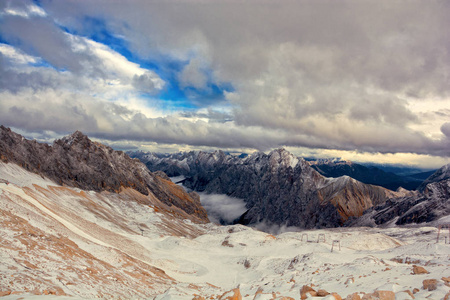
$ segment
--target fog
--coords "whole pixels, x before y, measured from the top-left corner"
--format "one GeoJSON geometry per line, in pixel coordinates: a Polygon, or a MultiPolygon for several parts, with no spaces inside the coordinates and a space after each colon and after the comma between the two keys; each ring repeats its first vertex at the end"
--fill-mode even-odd
{"type": "Polygon", "coordinates": [[[209,218],[211,222],[223,224],[229,224],[241,216],[246,210],[245,203],[242,199],[230,197],[224,194],[210,194],[199,192],[200,198],[201,203],[206,210],[209,218]]]}

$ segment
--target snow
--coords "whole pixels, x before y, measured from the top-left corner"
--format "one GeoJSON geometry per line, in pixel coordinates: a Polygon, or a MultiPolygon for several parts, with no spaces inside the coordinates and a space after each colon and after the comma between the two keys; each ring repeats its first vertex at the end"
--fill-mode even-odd
{"type": "MultiPolygon", "coordinates": [[[[388,290],[396,293],[396,299],[411,299],[405,290],[419,289],[415,299],[442,299],[449,289],[440,278],[450,276],[450,244],[436,243],[437,231],[436,227],[342,228],[285,232],[274,235],[241,225],[219,226],[214,224],[198,225],[186,220],[176,219],[155,206],[145,204],[141,201],[131,201],[130,194],[121,194],[86,192],[76,189],[59,187],[52,182],[30,173],[11,164],[0,164],[0,177],[11,181],[10,185],[0,184],[0,213],[11,213],[49,235],[61,234],[75,243],[81,249],[106,264],[114,271],[106,278],[118,278],[126,267],[136,268],[144,264],[154,266],[163,270],[173,279],[153,284],[146,297],[142,294],[132,296],[139,285],[127,285],[108,279],[110,298],[129,298],[166,300],[171,299],[193,299],[194,295],[215,298],[238,287],[244,300],[257,299],[273,299],[272,294],[299,299],[299,292],[303,285],[314,285],[314,290],[323,289],[329,292],[336,292],[344,298],[353,293],[370,293],[376,290],[388,290]],[[433,291],[422,290],[423,279],[438,279],[438,288],[433,291]],[[412,275],[413,264],[423,266],[430,274],[412,275]],[[197,232],[190,237],[186,234],[173,234],[175,229],[181,232],[197,232]],[[337,241],[341,245],[341,250],[336,248],[331,252],[332,244],[337,241]]],[[[39,264],[39,272],[33,273],[16,262],[21,243],[16,228],[1,226],[0,233],[1,241],[11,243],[7,248],[0,242],[0,275],[0,290],[22,290],[20,294],[7,296],[3,299],[43,299],[44,296],[34,295],[25,292],[20,284],[7,279],[21,272],[36,280],[44,278],[76,299],[98,297],[97,291],[104,285],[88,281],[95,279],[89,275],[77,276],[65,268],[65,262],[57,260],[58,252],[51,255],[44,251],[46,237],[33,239],[42,244],[33,248],[24,248],[30,263],[39,264]],[[70,279],[73,284],[68,287],[61,284],[59,277],[70,279]]],[[[84,270],[91,265],[81,258],[78,262],[80,268],[84,270]]],[[[65,296],[45,296],[45,299],[69,299],[65,296]]],[[[334,299],[329,296],[323,298],[315,297],[310,299],[334,299]]],[[[28,285],[38,284],[31,280],[28,285]]]]}

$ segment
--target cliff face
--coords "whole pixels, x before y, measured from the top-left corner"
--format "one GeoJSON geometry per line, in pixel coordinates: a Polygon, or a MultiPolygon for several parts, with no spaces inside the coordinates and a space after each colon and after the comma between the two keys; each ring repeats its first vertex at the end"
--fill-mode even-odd
{"type": "Polygon", "coordinates": [[[79,188],[85,190],[119,192],[124,188],[132,188],[145,195],[151,194],[167,205],[173,205],[190,214],[196,215],[202,221],[208,221],[206,212],[201,205],[197,195],[188,195],[184,190],[161,177],[151,172],[138,160],[132,159],[123,152],[114,150],[107,146],[93,141],[78,131],[71,135],[55,141],[52,146],[28,140],[7,128],[0,126],[0,159],[5,162],[13,162],[32,172],[45,176],[59,184],[79,188]]]}
{"type": "Polygon", "coordinates": [[[187,177],[184,182],[185,186],[194,190],[212,193],[226,194],[233,197],[244,199],[248,211],[239,219],[239,223],[248,224],[265,222],[305,228],[324,227],[334,227],[343,225],[348,218],[361,216],[366,209],[384,202],[390,197],[396,196],[396,193],[381,187],[365,184],[345,176],[337,178],[326,178],[313,169],[304,159],[296,157],[284,149],[277,149],[268,154],[256,153],[247,157],[239,157],[228,155],[220,151],[210,153],[200,152],[180,153],[169,156],[140,153],[135,154],[152,170],[160,169],[164,171],[169,170],[172,176],[183,175],[187,177]]]}
{"type": "Polygon", "coordinates": [[[328,184],[324,187],[318,190],[319,197],[324,202],[329,202],[337,209],[342,221],[345,222],[351,217],[359,217],[368,209],[374,206],[384,203],[389,198],[398,196],[398,193],[389,190],[378,186],[365,184],[347,176],[343,176],[335,179],[328,179],[328,184]]]}

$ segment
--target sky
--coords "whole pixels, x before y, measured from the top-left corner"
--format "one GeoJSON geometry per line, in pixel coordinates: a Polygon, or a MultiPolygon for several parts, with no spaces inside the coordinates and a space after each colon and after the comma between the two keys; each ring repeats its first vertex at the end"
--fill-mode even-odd
{"type": "Polygon", "coordinates": [[[0,123],[30,138],[49,142],[78,130],[119,150],[144,150],[160,152],[219,149],[238,152],[267,151],[282,146],[297,155],[322,158],[335,157],[363,162],[392,163],[434,168],[450,163],[450,29],[450,1],[406,1],[376,0],[358,1],[310,0],[288,1],[240,0],[156,1],[80,0],[40,1],[0,0],[0,123]]]}

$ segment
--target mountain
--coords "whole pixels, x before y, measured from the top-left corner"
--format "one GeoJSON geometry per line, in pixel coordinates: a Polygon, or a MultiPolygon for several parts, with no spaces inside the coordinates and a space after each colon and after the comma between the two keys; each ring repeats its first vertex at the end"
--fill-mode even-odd
{"type": "MultiPolygon", "coordinates": [[[[305,299],[317,294],[322,299],[382,299],[411,299],[413,289],[415,299],[443,299],[449,297],[447,272],[448,248],[442,237],[436,244],[437,228],[430,227],[344,228],[304,230],[298,232],[281,232],[285,227],[272,227],[274,235],[240,225],[219,226],[202,220],[198,214],[189,214],[166,199],[156,197],[155,187],[180,201],[189,195],[168,180],[162,172],[149,173],[139,162],[125,158],[104,146],[93,142],[79,132],[46,146],[25,139],[2,127],[0,177],[0,297],[7,299],[147,299],[155,300],[178,299],[186,300],[197,299],[305,299]],[[147,175],[155,181],[153,185],[145,183],[146,194],[121,183],[114,188],[112,184],[126,178],[134,182],[129,170],[145,180],[147,175]],[[61,174],[61,184],[53,176],[68,168],[69,160],[77,180],[69,180],[61,174]],[[101,173],[107,162],[119,175],[108,182],[101,173]],[[104,185],[79,180],[87,178],[93,180],[95,174],[104,185]],[[85,161],[77,156],[83,148],[85,161]],[[129,169],[120,171],[117,164],[129,169]],[[65,150],[56,151],[62,145],[65,150]]],[[[281,148],[268,154],[256,154],[246,158],[235,158],[224,153],[194,153],[185,157],[188,167],[192,157],[198,171],[204,168],[210,173],[223,164],[223,171],[248,169],[259,175],[253,178],[271,186],[264,193],[281,186],[317,197],[319,206],[326,201],[339,217],[354,205],[358,208],[381,197],[384,189],[375,190],[349,177],[324,178],[301,160],[281,148]],[[352,201],[357,196],[361,203],[352,201]]],[[[442,169],[424,188],[423,195],[438,196],[448,199],[448,180],[442,169]]],[[[217,172],[215,185],[204,184],[205,189],[221,185],[220,180],[228,181],[217,172]]],[[[399,191],[405,195],[411,192],[399,191]]]]}
{"type": "Polygon", "coordinates": [[[437,229],[430,227],[404,228],[344,228],[286,232],[273,235],[240,225],[220,226],[194,223],[151,195],[145,195],[131,188],[123,188],[119,193],[90,191],[59,185],[46,177],[29,171],[12,162],[0,163],[0,203],[0,297],[7,299],[142,299],[157,300],[244,299],[309,299],[307,292],[321,294],[317,299],[379,299],[381,294],[390,299],[409,299],[413,289],[415,299],[444,299],[448,291],[448,264],[442,262],[448,261],[448,245],[436,242],[437,229]],[[423,280],[434,278],[431,289],[423,288],[423,280]],[[427,275],[415,275],[420,268],[414,265],[424,266],[427,275]]]}
{"type": "Polygon", "coordinates": [[[238,221],[243,224],[256,224],[261,222],[306,228],[342,226],[349,217],[356,217],[362,215],[363,211],[375,205],[383,203],[390,197],[395,197],[400,194],[381,187],[364,184],[347,176],[335,178],[326,178],[313,169],[304,159],[296,157],[284,149],[278,149],[266,154],[258,152],[243,158],[226,154],[222,151],[178,153],[171,155],[158,155],[140,152],[131,155],[142,160],[150,170],[161,170],[173,176],[185,175],[184,185],[188,188],[196,191],[221,194],[243,199],[246,203],[247,210],[238,221]]]}
{"type": "Polygon", "coordinates": [[[117,193],[127,188],[131,188],[145,195],[150,195],[160,200],[169,206],[173,206],[195,217],[198,222],[208,222],[207,213],[201,205],[198,196],[194,193],[188,194],[180,187],[172,183],[165,174],[149,172],[147,168],[138,160],[132,159],[122,151],[115,151],[111,148],[96,142],[91,141],[88,137],[77,131],[71,135],[55,141],[52,145],[39,143],[34,140],[28,140],[4,126],[0,126],[0,161],[14,163],[31,172],[47,177],[56,183],[62,185],[100,192],[105,191],[117,193]]]}
{"type": "Polygon", "coordinates": [[[355,226],[362,225],[379,225],[392,224],[401,225],[415,223],[428,223],[435,222],[446,223],[450,222],[450,164],[447,164],[438,170],[423,182],[416,193],[401,197],[390,199],[383,204],[372,208],[366,211],[362,217],[356,220],[350,223],[355,226]]]}
{"type": "Polygon", "coordinates": [[[348,161],[324,159],[314,160],[309,161],[312,167],[325,177],[337,177],[346,175],[367,184],[382,186],[391,190],[396,190],[400,187],[410,190],[415,190],[422,182],[425,178],[423,179],[412,176],[400,176],[390,172],[386,172],[379,168],[371,166],[366,166],[348,161]]]}

